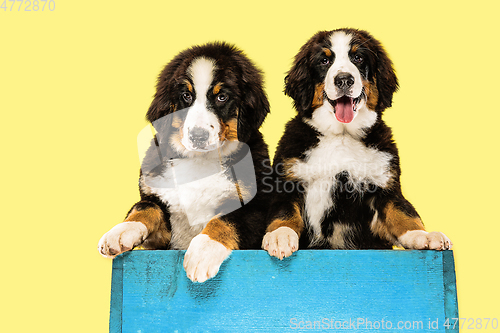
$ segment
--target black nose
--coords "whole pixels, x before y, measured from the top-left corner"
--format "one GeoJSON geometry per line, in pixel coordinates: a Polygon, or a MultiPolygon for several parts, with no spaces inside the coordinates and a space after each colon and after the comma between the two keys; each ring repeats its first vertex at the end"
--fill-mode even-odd
{"type": "Polygon", "coordinates": [[[334,82],[335,86],[336,86],[340,89],[344,90],[348,89],[353,86],[354,82],[355,82],[354,78],[350,73],[342,72],[335,77],[334,82]]]}
{"type": "Polygon", "coordinates": [[[209,137],[209,131],[200,127],[193,127],[189,132],[189,138],[193,143],[194,145],[199,146],[203,145],[208,139],[209,137]]]}

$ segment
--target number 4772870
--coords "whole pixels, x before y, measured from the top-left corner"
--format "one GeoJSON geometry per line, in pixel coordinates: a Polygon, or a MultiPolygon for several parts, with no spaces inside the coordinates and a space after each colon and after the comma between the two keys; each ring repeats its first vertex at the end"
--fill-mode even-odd
{"type": "Polygon", "coordinates": [[[495,329],[499,328],[499,322],[497,318],[447,318],[443,326],[447,329],[455,329],[459,327],[462,329],[495,329]]]}
{"type": "Polygon", "coordinates": [[[9,11],[26,11],[24,12],[33,11],[37,12],[40,11],[55,11],[55,0],[4,0],[0,6],[0,10],[9,11]]]}

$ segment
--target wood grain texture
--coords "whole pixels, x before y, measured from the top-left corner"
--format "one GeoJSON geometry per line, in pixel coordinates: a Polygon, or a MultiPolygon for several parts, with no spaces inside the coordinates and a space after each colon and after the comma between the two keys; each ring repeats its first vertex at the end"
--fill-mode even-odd
{"type": "Polygon", "coordinates": [[[121,255],[114,260],[111,303],[110,332],[305,332],[309,331],[356,332],[459,332],[444,327],[446,318],[458,318],[453,251],[425,251],[301,250],[282,261],[269,256],[265,251],[234,251],[223,264],[218,276],[204,283],[193,283],[186,276],[182,266],[184,251],[132,251],[121,255]]]}

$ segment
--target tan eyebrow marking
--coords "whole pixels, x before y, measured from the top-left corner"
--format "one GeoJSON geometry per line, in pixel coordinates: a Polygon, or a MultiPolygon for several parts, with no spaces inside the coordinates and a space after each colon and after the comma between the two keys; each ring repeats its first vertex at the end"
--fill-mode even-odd
{"type": "Polygon", "coordinates": [[[222,83],[220,82],[216,84],[213,89],[213,94],[215,95],[219,93],[222,86],[222,83]]]}
{"type": "Polygon", "coordinates": [[[173,118],[172,119],[172,127],[176,128],[180,128],[181,127],[183,122],[182,121],[178,116],[174,114],[173,118]]]}
{"type": "Polygon", "coordinates": [[[191,93],[193,92],[193,88],[191,83],[187,80],[184,80],[184,82],[186,85],[188,89],[191,93]]]}
{"type": "Polygon", "coordinates": [[[320,83],[316,85],[315,90],[315,91],[311,107],[314,109],[315,109],[323,105],[324,93],[324,83],[320,83]]]}
{"type": "Polygon", "coordinates": [[[323,48],[323,52],[324,52],[326,56],[330,57],[332,55],[332,51],[331,50],[327,48],[323,48]]]}

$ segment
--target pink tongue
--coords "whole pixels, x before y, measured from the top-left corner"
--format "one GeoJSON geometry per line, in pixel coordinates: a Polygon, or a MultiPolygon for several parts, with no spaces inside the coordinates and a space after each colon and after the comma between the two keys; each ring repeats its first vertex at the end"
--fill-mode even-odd
{"type": "Polygon", "coordinates": [[[354,112],[353,108],[354,106],[353,99],[345,96],[344,96],[335,101],[337,102],[335,106],[335,115],[338,121],[344,123],[349,123],[353,120],[354,116],[354,112]]]}

